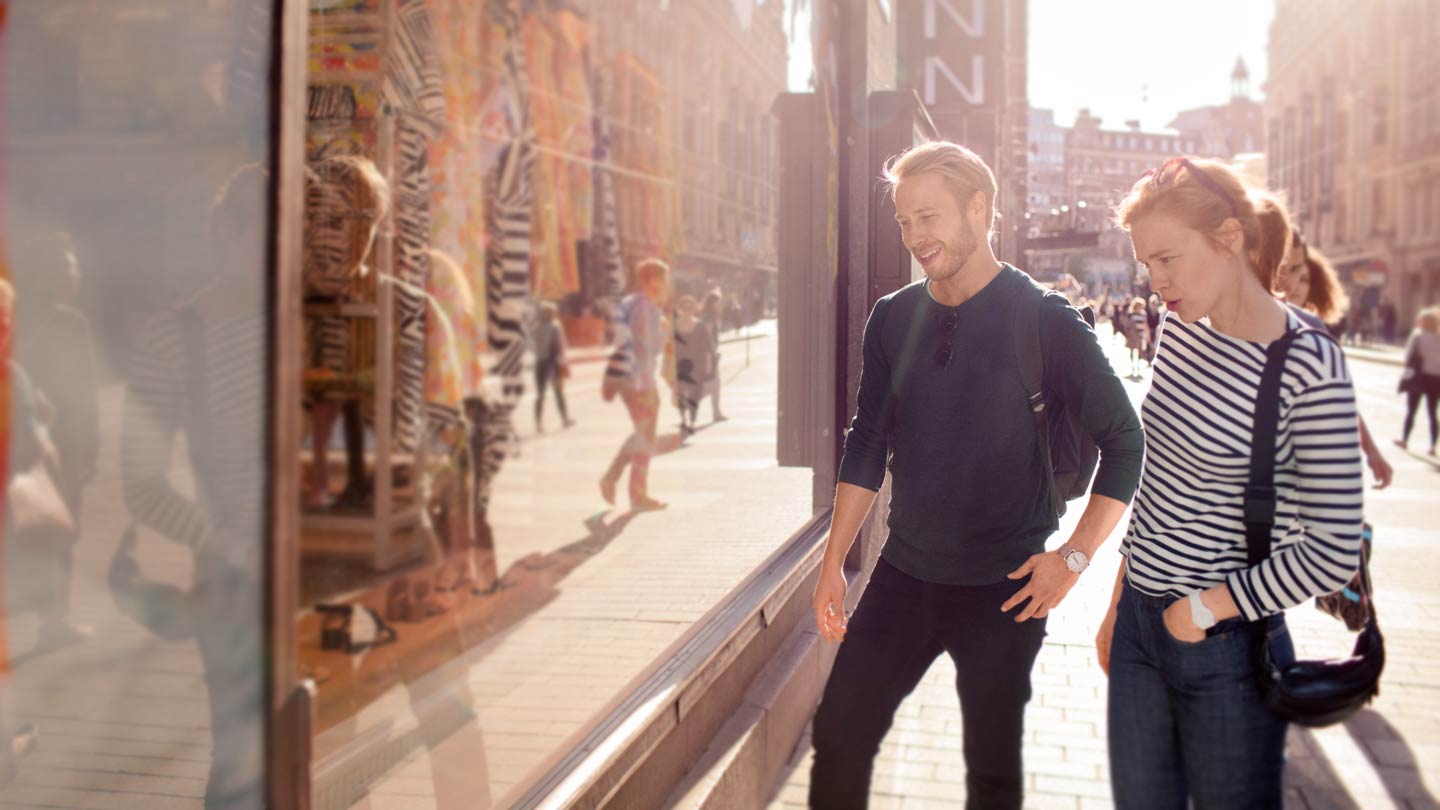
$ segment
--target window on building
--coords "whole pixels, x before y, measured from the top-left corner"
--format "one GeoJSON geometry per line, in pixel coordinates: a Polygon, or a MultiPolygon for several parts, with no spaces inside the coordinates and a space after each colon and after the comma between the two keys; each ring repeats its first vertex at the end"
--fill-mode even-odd
{"type": "Polygon", "coordinates": [[[1384,145],[1388,139],[1388,126],[1389,106],[1388,89],[1384,87],[1376,87],[1372,92],[1371,121],[1371,144],[1377,146],[1384,145]]]}

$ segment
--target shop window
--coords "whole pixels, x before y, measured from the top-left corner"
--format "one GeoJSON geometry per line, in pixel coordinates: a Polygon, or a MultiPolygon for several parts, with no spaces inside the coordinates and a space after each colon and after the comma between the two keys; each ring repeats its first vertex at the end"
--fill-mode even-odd
{"type": "MultiPolygon", "coordinates": [[[[739,205],[753,219],[757,149],[753,110],[768,109],[787,81],[784,72],[725,92],[719,116],[654,40],[709,18],[695,3],[645,8],[647,32],[626,23],[634,8],[506,0],[352,0],[311,4],[309,92],[341,103],[313,105],[305,145],[312,183],[307,227],[306,384],[306,437],[294,460],[304,485],[298,658],[317,683],[316,796],[358,784],[336,807],[404,795],[421,806],[443,806],[463,788],[464,806],[503,806],[528,789],[633,682],[813,513],[811,472],[776,463],[778,332],[764,314],[773,310],[773,282],[746,261],[753,233],[774,233],[776,212],[742,232],[739,205]],[[335,633],[347,616],[381,628],[372,649],[345,649],[335,633]],[[714,317],[693,310],[715,290],[714,317]]],[[[738,71],[744,50],[733,42],[718,49],[712,76],[738,71]]]]}

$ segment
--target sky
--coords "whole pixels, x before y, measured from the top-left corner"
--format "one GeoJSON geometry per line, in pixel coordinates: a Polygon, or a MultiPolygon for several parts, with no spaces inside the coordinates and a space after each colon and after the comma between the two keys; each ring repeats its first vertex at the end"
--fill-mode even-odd
{"type": "Polygon", "coordinates": [[[1274,13],[1274,0],[1106,0],[1092,3],[1081,0],[1029,0],[1029,98],[1032,107],[1055,109],[1058,124],[1070,126],[1078,109],[1088,107],[1105,128],[1123,128],[1125,120],[1139,119],[1146,130],[1162,129],[1182,110],[1229,100],[1230,75],[1237,57],[1243,57],[1250,72],[1250,97],[1262,101],[1269,25],[1274,13]]]}
{"type": "MultiPolygon", "coordinates": [[[[1275,9],[1273,0],[1029,0],[1029,95],[1031,106],[1055,109],[1057,124],[1070,126],[1079,108],[1089,107],[1106,128],[1122,128],[1126,120],[1139,119],[1146,130],[1163,129],[1180,110],[1228,101],[1231,74],[1237,56],[1244,58],[1251,75],[1251,97],[1262,101],[1269,25],[1275,9]]],[[[810,73],[808,35],[792,41],[791,90],[806,90],[810,73]]],[[[808,32],[808,3],[802,3],[797,28],[808,32]]],[[[791,19],[788,10],[797,0],[787,0],[787,24],[791,19]]]]}

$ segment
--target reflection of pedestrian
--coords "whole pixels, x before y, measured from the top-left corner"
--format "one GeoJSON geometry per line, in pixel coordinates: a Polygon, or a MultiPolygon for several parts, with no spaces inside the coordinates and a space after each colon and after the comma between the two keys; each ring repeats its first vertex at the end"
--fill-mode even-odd
{"type": "Polygon", "coordinates": [[[720,355],[719,350],[719,337],[722,315],[722,294],[716,287],[705,295],[701,311],[702,328],[706,330],[712,353],[703,384],[704,392],[710,397],[712,410],[712,421],[718,422],[727,419],[721,411],[720,400],[720,392],[721,380],[719,370],[720,355]]]}
{"type": "Polygon", "coordinates": [[[17,313],[15,349],[21,365],[26,368],[36,391],[49,410],[48,429],[55,452],[57,486],[77,528],[65,538],[47,538],[46,549],[45,604],[41,607],[43,626],[38,636],[41,646],[53,648],[82,640],[90,635],[89,629],[76,626],[69,620],[74,544],[78,538],[84,486],[94,475],[99,446],[98,376],[89,320],[70,303],[78,289],[80,275],[74,252],[66,238],[59,234],[22,243],[17,253],[16,274],[28,304],[17,313]]]}
{"type": "Polygon", "coordinates": [[[632,358],[631,367],[619,390],[635,428],[622,445],[600,483],[602,494],[606,501],[613,504],[619,478],[626,466],[630,467],[629,493],[632,510],[663,509],[666,505],[648,495],[648,469],[655,447],[659,406],[657,366],[667,343],[662,307],[668,296],[671,268],[659,259],[649,259],[640,263],[636,269],[638,291],[630,294],[621,302],[619,317],[628,329],[632,358]]]}
{"type": "Polygon", "coordinates": [[[698,304],[692,296],[686,295],[680,298],[677,304],[677,316],[675,331],[677,389],[677,405],[680,411],[682,425],[681,429],[682,437],[694,432],[699,402],[704,390],[704,383],[709,373],[708,368],[714,355],[713,348],[709,341],[709,331],[697,316],[698,304]]]}
{"type": "Polygon", "coordinates": [[[1396,308],[1392,301],[1387,300],[1380,306],[1380,316],[1383,339],[1386,344],[1393,344],[1395,341],[1398,316],[1396,308]]]}
{"type": "Polygon", "coordinates": [[[535,406],[536,432],[543,432],[543,410],[547,388],[553,388],[558,409],[565,427],[574,424],[568,416],[563,389],[564,380],[569,374],[566,340],[558,316],[558,308],[553,302],[540,303],[539,310],[540,318],[532,336],[531,346],[535,356],[536,399],[535,406]]]}
{"type": "Polygon", "coordinates": [[[1436,455],[1437,438],[1440,428],[1437,424],[1437,406],[1440,402],[1440,333],[1440,308],[1430,307],[1420,312],[1417,317],[1416,327],[1407,344],[1405,369],[1399,387],[1407,396],[1407,410],[1401,438],[1396,441],[1397,446],[1405,449],[1422,396],[1429,420],[1430,436],[1429,455],[1436,455]]]}
{"type": "Polygon", "coordinates": [[[229,179],[212,215],[214,277],[208,286],[187,304],[161,314],[148,324],[130,364],[120,451],[123,500],[133,520],[194,552],[193,586],[183,595],[171,587],[144,582],[129,554],[132,543],[124,543],[110,572],[117,602],[157,633],[171,639],[193,636],[199,647],[209,699],[212,758],[205,800],[207,809],[261,806],[265,669],[261,632],[263,614],[259,574],[264,513],[255,507],[265,501],[266,387],[255,383],[264,376],[268,336],[258,280],[264,276],[263,223],[271,183],[259,167],[246,167],[229,179]],[[177,490],[170,477],[176,439],[184,433],[194,494],[177,490]]]}

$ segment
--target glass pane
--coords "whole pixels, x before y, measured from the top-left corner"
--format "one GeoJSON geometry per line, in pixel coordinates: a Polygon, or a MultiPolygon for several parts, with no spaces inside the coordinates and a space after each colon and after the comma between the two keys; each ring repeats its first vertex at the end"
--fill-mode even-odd
{"type": "Polygon", "coordinates": [[[3,328],[6,443],[0,672],[0,804],[47,807],[260,807],[263,747],[262,552],[265,523],[267,280],[270,180],[267,170],[272,3],[255,0],[22,0],[0,4],[0,252],[4,267],[3,328]]]}
{"type": "Polygon", "coordinates": [[[299,454],[303,484],[302,588],[298,635],[302,673],[318,682],[317,795],[325,808],[362,802],[475,807],[517,796],[618,697],[812,515],[811,471],[777,464],[777,175],[761,159],[776,152],[778,128],[759,124],[787,82],[782,3],[523,3],[516,0],[311,0],[305,294],[305,438],[299,454]],[[706,31],[678,49],[670,31],[706,31]]]}

